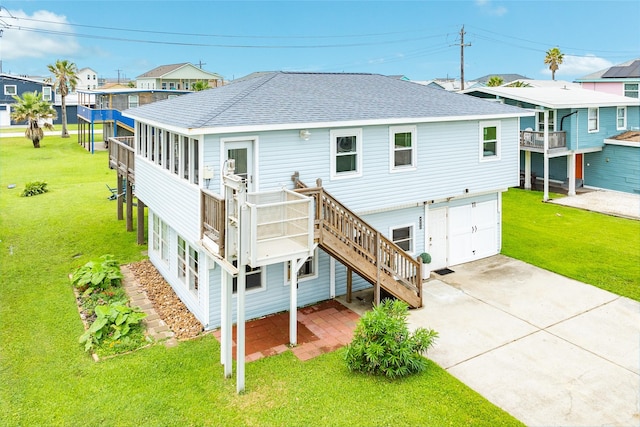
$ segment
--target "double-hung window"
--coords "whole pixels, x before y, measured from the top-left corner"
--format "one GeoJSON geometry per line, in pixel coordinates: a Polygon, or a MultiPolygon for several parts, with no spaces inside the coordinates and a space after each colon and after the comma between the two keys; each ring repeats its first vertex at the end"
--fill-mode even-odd
{"type": "Polygon", "coordinates": [[[480,160],[496,160],[500,158],[500,122],[480,122],[480,160]]]}
{"type": "Polygon", "coordinates": [[[636,83],[625,83],[624,86],[624,96],[636,98],[639,98],[639,88],[640,84],[636,83]]]}
{"type": "Polygon", "coordinates": [[[414,252],[413,235],[413,225],[408,225],[390,229],[390,233],[392,238],[392,241],[406,252],[414,252]]]}
{"type": "Polygon", "coordinates": [[[168,240],[169,236],[167,224],[154,214],[153,219],[152,244],[153,251],[160,255],[161,259],[165,262],[169,263],[169,253],[168,240]]]}
{"type": "MultiPolygon", "coordinates": [[[[304,263],[300,268],[297,273],[297,278],[298,282],[318,277],[318,262],[317,249],[312,256],[306,259],[304,263]]],[[[286,280],[285,285],[289,285],[291,281],[290,270],[290,261],[284,264],[286,269],[285,274],[286,280]]]]}
{"type": "Polygon", "coordinates": [[[599,130],[599,110],[598,106],[593,108],[588,108],[588,132],[598,132],[599,130]]]}
{"type": "Polygon", "coordinates": [[[44,101],[51,101],[52,99],[52,88],[47,86],[44,86],[42,89],[42,97],[44,101]]]}
{"type": "Polygon", "coordinates": [[[342,129],[340,130],[334,130],[330,132],[332,162],[331,163],[331,174],[332,178],[337,178],[358,176],[362,175],[362,129],[342,129]]]}
{"type": "Polygon", "coordinates": [[[199,272],[198,267],[199,259],[199,255],[196,249],[187,244],[184,239],[178,236],[178,278],[185,283],[190,291],[197,295],[199,284],[199,272]]]}
{"type": "MultiPolygon", "coordinates": [[[[555,132],[555,110],[548,110],[548,128],[549,132],[555,132]]],[[[544,112],[540,111],[536,112],[537,124],[537,128],[538,132],[544,132],[544,112]]]]}
{"type": "Polygon", "coordinates": [[[626,111],[627,111],[626,107],[617,107],[616,120],[616,126],[617,130],[623,130],[627,128],[626,111]]]}
{"type": "Polygon", "coordinates": [[[390,147],[391,151],[390,155],[391,163],[391,172],[410,169],[414,169],[416,166],[416,154],[417,150],[416,143],[416,126],[399,126],[397,127],[390,127],[390,147]]]}
{"type": "Polygon", "coordinates": [[[4,94],[7,95],[17,95],[17,85],[5,85],[4,88],[4,94]]]}
{"type": "Polygon", "coordinates": [[[134,108],[139,106],[139,96],[137,95],[129,95],[128,98],[128,108],[134,108]]]}
{"type": "MultiPolygon", "coordinates": [[[[245,267],[245,290],[253,290],[262,288],[264,284],[264,275],[261,267],[252,268],[251,266],[247,265],[245,267]]],[[[236,275],[232,281],[232,292],[237,294],[238,286],[238,280],[236,275]]],[[[237,268],[237,260],[235,260],[231,263],[237,268]]]]}

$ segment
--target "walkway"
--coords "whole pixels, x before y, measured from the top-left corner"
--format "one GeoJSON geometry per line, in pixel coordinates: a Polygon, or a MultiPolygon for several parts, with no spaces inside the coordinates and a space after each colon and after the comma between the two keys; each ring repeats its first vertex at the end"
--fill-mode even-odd
{"type": "Polygon", "coordinates": [[[610,215],[633,219],[640,220],[640,194],[635,194],[612,191],[598,190],[572,196],[555,199],[548,201],[551,203],[578,208],[610,215]]]}

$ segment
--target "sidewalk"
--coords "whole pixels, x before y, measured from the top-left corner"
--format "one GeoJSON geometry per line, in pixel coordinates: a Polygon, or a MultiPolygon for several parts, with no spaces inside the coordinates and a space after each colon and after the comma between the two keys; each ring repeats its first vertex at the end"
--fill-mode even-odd
{"type": "Polygon", "coordinates": [[[581,194],[555,199],[548,201],[551,203],[578,208],[610,215],[633,219],[640,220],[640,194],[633,194],[614,191],[598,190],[581,194]]]}

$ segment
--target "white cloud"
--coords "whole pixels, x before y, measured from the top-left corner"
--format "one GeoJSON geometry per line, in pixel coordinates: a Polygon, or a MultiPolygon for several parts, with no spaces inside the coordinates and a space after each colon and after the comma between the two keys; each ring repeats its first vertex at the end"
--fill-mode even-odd
{"type": "Polygon", "coordinates": [[[487,14],[497,16],[501,16],[505,15],[508,11],[506,7],[502,6],[493,6],[491,0],[475,0],[475,4],[480,8],[487,14]]]}
{"type": "Polygon", "coordinates": [[[0,14],[0,18],[5,24],[0,42],[0,53],[3,59],[36,58],[55,56],[63,57],[77,52],[80,47],[73,35],[64,35],[55,33],[73,33],[71,27],[67,25],[67,20],[65,16],[55,14],[46,10],[36,11],[30,16],[21,10],[9,11],[3,10],[0,14]]]}
{"type": "MultiPolygon", "coordinates": [[[[607,60],[594,55],[578,56],[564,55],[562,64],[560,64],[558,69],[556,72],[556,76],[578,76],[578,77],[611,67],[614,64],[607,60]]],[[[548,67],[540,71],[544,74],[551,75],[551,72],[548,67]]]]}

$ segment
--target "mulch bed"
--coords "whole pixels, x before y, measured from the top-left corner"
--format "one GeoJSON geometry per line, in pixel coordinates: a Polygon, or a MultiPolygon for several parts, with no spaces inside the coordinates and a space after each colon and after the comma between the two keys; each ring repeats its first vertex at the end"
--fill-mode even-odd
{"type": "Polygon", "coordinates": [[[137,280],[142,290],[146,292],[148,298],[152,303],[156,312],[174,333],[177,339],[188,339],[196,337],[203,333],[204,327],[186,307],[178,297],[173,290],[149,260],[144,260],[136,263],[129,264],[129,268],[137,280]]]}

